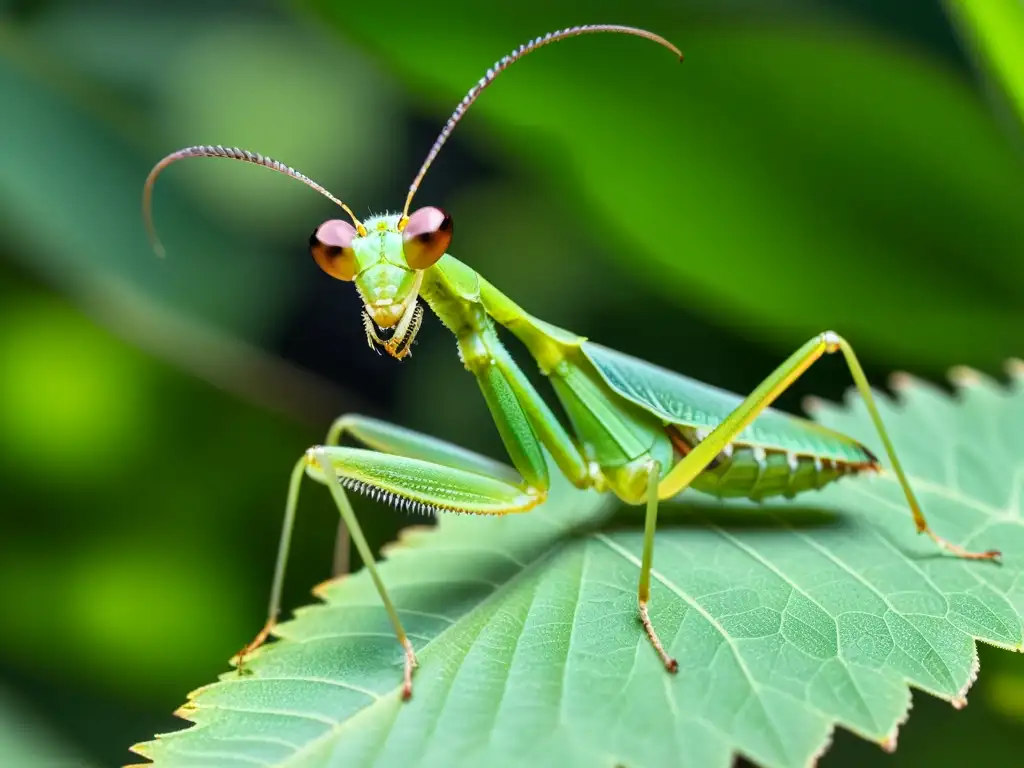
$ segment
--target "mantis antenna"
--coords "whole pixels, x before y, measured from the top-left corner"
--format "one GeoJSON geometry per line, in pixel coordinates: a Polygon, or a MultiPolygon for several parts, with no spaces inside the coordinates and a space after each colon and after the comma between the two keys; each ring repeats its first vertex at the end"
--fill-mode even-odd
{"type": "Polygon", "coordinates": [[[566,38],[592,33],[619,33],[637,36],[653,41],[669,49],[682,61],[684,56],[676,46],[661,36],[639,28],[617,25],[581,25],[549,33],[524,44],[495,63],[469,91],[456,108],[439,134],[409,189],[398,228],[403,230],[408,221],[408,213],[413,198],[432,163],[457,124],[471,105],[488,86],[496,79],[499,74],[525,55],[539,48],[566,38]]]}
{"type": "Polygon", "coordinates": [[[143,215],[152,246],[158,256],[164,257],[165,251],[157,235],[151,212],[152,190],[156,179],[160,172],[173,162],[190,157],[220,157],[259,165],[284,174],[300,181],[326,197],[342,208],[350,217],[360,235],[365,236],[366,230],[350,208],[322,186],[303,174],[277,160],[239,148],[207,145],[198,145],[181,149],[165,157],[154,166],[146,180],[143,195],[143,215]]]}

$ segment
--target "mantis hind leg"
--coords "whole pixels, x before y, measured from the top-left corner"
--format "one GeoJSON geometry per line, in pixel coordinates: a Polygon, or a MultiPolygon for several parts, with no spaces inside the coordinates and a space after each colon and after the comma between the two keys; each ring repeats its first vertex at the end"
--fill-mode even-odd
{"type": "Polygon", "coordinates": [[[917,532],[926,534],[941,548],[960,558],[982,560],[997,559],[1001,554],[996,550],[973,552],[942,538],[931,529],[909,484],[881,418],[867,380],[852,348],[846,340],[831,331],[812,338],[766,378],[733,412],[661,478],[659,464],[653,459],[648,467],[647,511],[638,595],[640,619],[655,650],[669,672],[677,672],[678,664],[665,650],[648,614],[653,551],[659,499],[671,498],[682,491],[766,408],[823,354],[842,352],[857,387],[864,401],[912,512],[917,532]]]}
{"type": "Polygon", "coordinates": [[[859,393],[863,399],[911,510],[917,531],[926,534],[941,548],[958,557],[966,559],[997,559],[1001,554],[996,550],[973,552],[946,540],[934,532],[928,523],[904,472],[880,415],[864,372],[850,344],[837,334],[829,331],[814,337],[795,352],[763,381],[743,402],[661,480],[658,492],[662,499],[673,496],[685,489],[710,462],[767,407],[815,362],[827,353],[842,352],[859,393]]]}
{"type": "Polygon", "coordinates": [[[280,612],[281,595],[303,473],[328,486],[347,530],[381,599],[405,656],[403,695],[407,699],[411,694],[412,669],[416,666],[415,653],[378,571],[374,557],[350,504],[346,489],[369,494],[403,508],[413,508],[423,512],[451,511],[498,515],[528,511],[543,498],[536,492],[523,490],[521,479],[511,468],[439,440],[375,420],[356,417],[350,422],[356,435],[393,452],[334,446],[319,446],[309,449],[292,472],[266,624],[257,636],[239,654],[235,662],[242,672],[245,657],[263,644],[272,632],[280,612]]]}

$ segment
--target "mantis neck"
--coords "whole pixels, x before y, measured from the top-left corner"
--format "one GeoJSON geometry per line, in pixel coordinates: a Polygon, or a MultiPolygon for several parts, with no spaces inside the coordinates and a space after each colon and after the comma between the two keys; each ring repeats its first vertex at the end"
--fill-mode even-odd
{"type": "Polygon", "coordinates": [[[420,295],[442,322],[458,339],[474,332],[485,332],[487,328],[486,318],[482,316],[479,298],[479,289],[480,279],[477,273],[446,254],[436,265],[425,272],[420,295]]]}
{"type": "Polygon", "coordinates": [[[464,343],[472,341],[473,337],[500,345],[491,319],[507,329],[522,342],[545,375],[551,373],[570,354],[579,348],[585,338],[545,322],[531,315],[510,298],[469,267],[447,254],[424,275],[421,296],[448,329],[457,337],[462,351],[464,343]]]}

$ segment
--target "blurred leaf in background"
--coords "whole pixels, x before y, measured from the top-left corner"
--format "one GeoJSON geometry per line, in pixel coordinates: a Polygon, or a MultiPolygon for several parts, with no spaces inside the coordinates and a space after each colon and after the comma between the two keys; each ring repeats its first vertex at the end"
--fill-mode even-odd
{"type": "MultiPolygon", "coordinates": [[[[142,181],[155,161],[181,146],[203,143],[238,144],[297,166],[363,213],[399,207],[409,181],[451,109],[492,62],[529,38],[572,24],[609,21],[646,26],[675,40],[688,54],[683,66],[643,40],[592,37],[546,49],[518,64],[479,100],[435,164],[417,200],[449,208],[459,225],[453,251],[541,317],[714,384],[746,392],[807,336],[832,325],[854,341],[875,381],[896,367],[935,377],[957,362],[996,373],[1001,359],[1021,352],[1022,152],[988,100],[941,5],[855,0],[521,2],[487,9],[466,0],[378,7],[329,0],[69,3],[13,0],[0,4],[0,394],[0,605],[0,676],[71,743],[103,765],[128,761],[126,745],[168,728],[183,692],[214,676],[262,622],[288,470],[300,450],[321,439],[332,416],[352,409],[381,416],[498,456],[502,450],[472,378],[466,376],[443,329],[428,319],[411,362],[400,366],[365,349],[354,290],[321,276],[305,250],[308,231],[337,212],[327,201],[276,174],[223,161],[172,165],[156,188],[155,216],[170,257],[153,259],[138,215],[142,181]]],[[[310,587],[328,575],[334,515],[329,500],[310,493],[298,530],[286,604],[306,603],[310,587]]],[[[1022,668],[1013,657],[996,660],[1004,688],[980,686],[970,709],[993,760],[1012,739],[1009,693],[1022,668]]],[[[809,374],[780,404],[793,409],[808,391],[834,397],[849,385],[838,364],[809,374]]],[[[390,540],[404,517],[365,503],[359,509],[374,545],[390,540]]],[[[943,712],[931,707],[935,733],[952,727],[943,712]]],[[[914,760],[910,737],[892,762],[914,760]]]]}
{"type": "Polygon", "coordinates": [[[51,728],[41,724],[38,719],[26,713],[7,692],[3,691],[0,697],[0,753],[5,765],[27,768],[87,768],[93,764],[67,744],[65,739],[51,728]]]}
{"type": "Polygon", "coordinates": [[[1009,109],[1014,130],[1019,134],[1024,118],[1024,49],[1021,44],[1024,39],[1024,5],[1018,0],[945,0],[945,6],[965,41],[975,55],[977,68],[981,77],[987,82],[992,92],[1000,97],[995,100],[997,105],[1009,109]]]}

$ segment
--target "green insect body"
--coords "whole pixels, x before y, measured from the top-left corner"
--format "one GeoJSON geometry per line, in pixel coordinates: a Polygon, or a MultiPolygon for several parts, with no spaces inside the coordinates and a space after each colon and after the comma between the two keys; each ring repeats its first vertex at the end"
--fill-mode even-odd
{"type": "Polygon", "coordinates": [[[293,468],[266,626],[238,657],[237,665],[268,638],[279,615],[281,591],[301,481],[305,475],[327,486],[337,503],[345,534],[350,535],[376,587],[406,656],[402,694],[410,697],[416,657],[349,502],[347,491],[361,493],[414,513],[523,514],[544,501],[551,484],[549,455],[557,470],[579,488],[612,493],[628,504],[646,506],[644,545],[638,585],[638,614],[652,646],[670,673],[678,668],[673,656],[663,646],[648,614],[658,504],[689,488],[725,498],[791,497],[822,487],[846,475],[884,470],[872,452],[852,438],[769,407],[777,397],[823,354],[841,352],[874,421],[891,466],[904,491],[917,529],[955,556],[973,559],[997,559],[998,551],[969,552],[940,538],[928,525],[897,459],[852,346],[833,332],[820,333],[798,349],[745,398],[729,393],[600,345],[534,317],[463,262],[448,253],[453,231],[451,216],[432,206],[409,213],[411,200],[432,161],[458,121],[484,88],[514,60],[548,43],[590,32],[617,32],[646,38],[680,53],[658,35],[628,27],[597,25],[571,28],[536,39],[498,62],[463,100],[436,141],[409,190],[402,213],[359,220],[346,205],[311,179],[279,162],[245,150],[206,145],[186,148],[166,157],[152,170],[144,191],[145,218],[155,241],[149,210],[153,182],[163,167],[185,157],[220,157],[257,164],[298,179],[335,202],[353,221],[328,220],[309,239],[312,257],[330,276],[354,284],[364,304],[363,324],[369,344],[400,360],[408,357],[424,316],[423,301],[455,337],[461,362],[475,378],[508,455],[511,466],[404,428],[358,415],[341,416],[331,427],[324,444],[309,449],[293,468]],[[520,341],[552,386],[570,425],[564,426],[499,339],[497,325],[506,328],[520,341]],[[363,447],[341,446],[347,436],[363,447]]]}
{"type": "MultiPolygon", "coordinates": [[[[793,497],[807,490],[816,490],[844,476],[879,469],[879,461],[866,447],[844,435],[782,412],[766,407],[751,425],[730,442],[690,484],[693,489],[724,498],[748,498],[756,501],[773,496],[793,497]]],[[[588,342],[583,347],[604,380],[621,399],[639,406],[661,420],[677,451],[673,465],[701,442],[743,401],[740,397],[616,351],[588,342]]]]}

